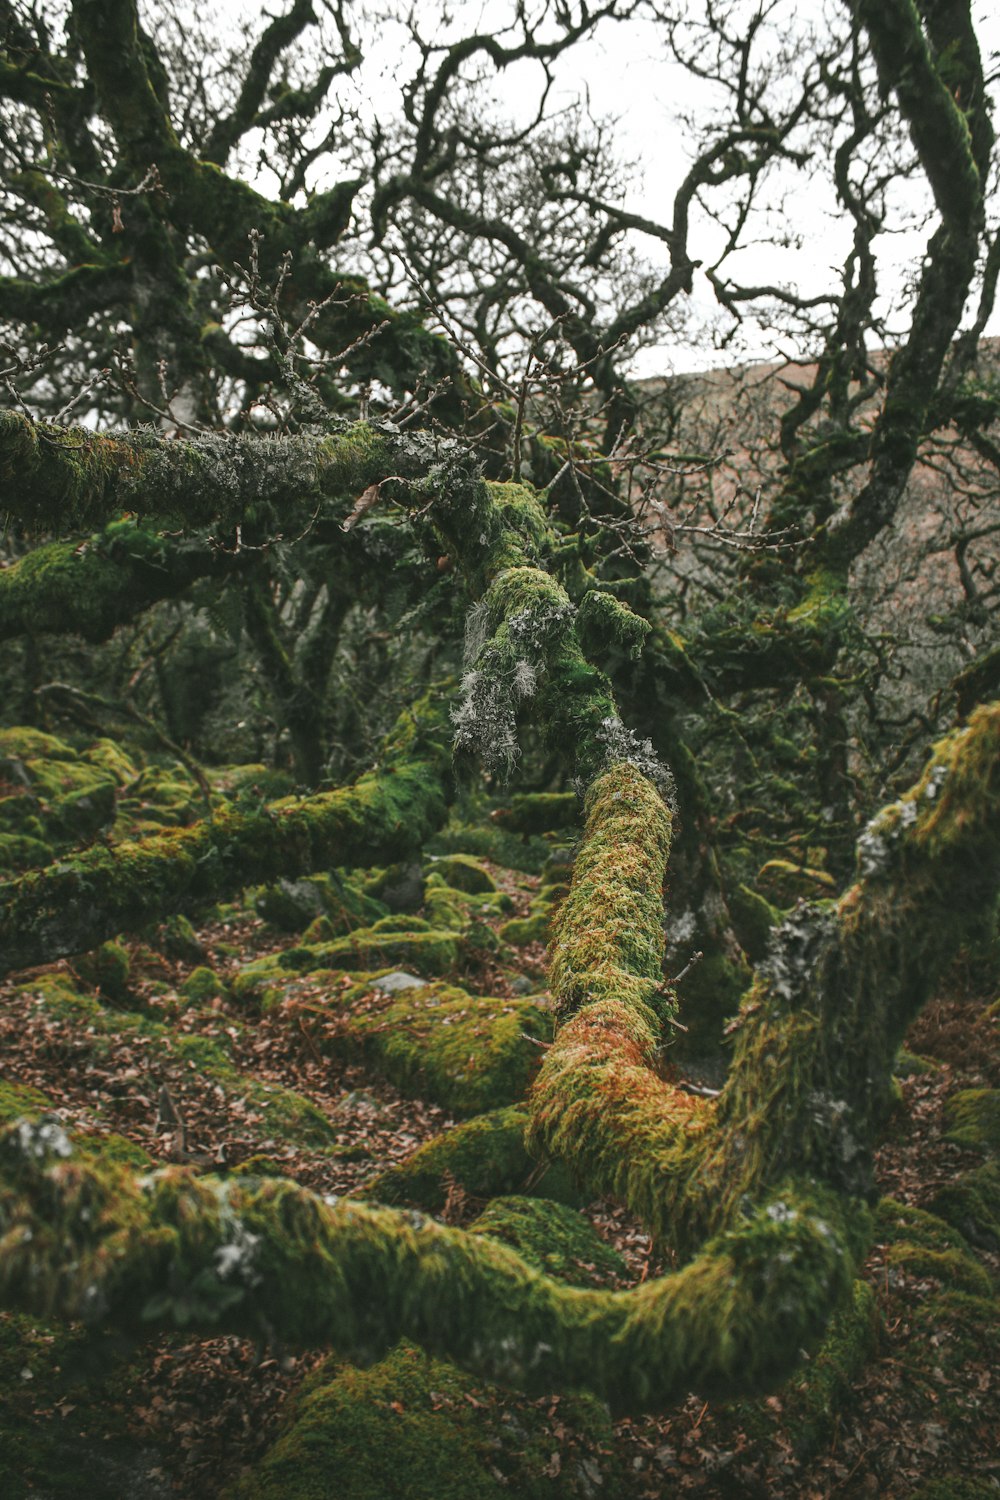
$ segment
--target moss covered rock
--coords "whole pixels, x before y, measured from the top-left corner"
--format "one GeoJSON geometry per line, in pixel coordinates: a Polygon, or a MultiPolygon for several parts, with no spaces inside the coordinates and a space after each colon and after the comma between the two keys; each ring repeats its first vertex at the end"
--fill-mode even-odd
{"type": "Polygon", "coordinates": [[[432,1139],[397,1166],[391,1167],[367,1183],[359,1196],[388,1204],[405,1204],[436,1213],[443,1207],[454,1187],[477,1198],[489,1199],[503,1194],[525,1194],[577,1205],[583,1200],[563,1167],[553,1164],[541,1169],[538,1160],[528,1152],[524,1138],[528,1119],[526,1111],[516,1106],[509,1106],[479,1116],[432,1139]]]}
{"type": "Polygon", "coordinates": [[[131,963],[128,951],[121,942],[108,941],[92,952],[81,956],[76,962],[75,968],[81,979],[108,999],[121,1003],[128,998],[131,963]]]}
{"type": "Polygon", "coordinates": [[[963,1174],[954,1182],[939,1190],[931,1205],[934,1212],[958,1230],[974,1245],[990,1251],[1000,1250],[1000,1163],[989,1161],[977,1168],[963,1174]]]}
{"type": "Polygon", "coordinates": [[[605,1407],[588,1398],[563,1398],[559,1414],[561,1439],[557,1444],[543,1410],[525,1403],[509,1403],[501,1394],[405,1342],[367,1371],[329,1362],[307,1384],[296,1402],[292,1423],[251,1476],[234,1489],[233,1500],[343,1500],[508,1500],[555,1500],[614,1493],[619,1474],[607,1452],[612,1432],[605,1407]],[[551,1464],[552,1453],[566,1454],[560,1464],[551,1464]]]}
{"type": "Polygon", "coordinates": [[[435,983],[385,996],[365,984],[345,993],[339,1003],[344,1009],[343,1039],[365,1056],[396,1085],[462,1115],[478,1114],[520,1100],[538,1067],[541,1044],[551,1036],[551,1018],[531,1001],[474,996],[457,986],[435,983]]]}
{"type": "Polygon", "coordinates": [[[1000,1090],[984,1089],[968,1089],[957,1092],[947,1101],[946,1114],[948,1125],[947,1138],[959,1145],[991,1154],[1000,1153],[1000,1090]]]}
{"type": "Polygon", "coordinates": [[[180,985],[180,993],[188,999],[198,1005],[206,1005],[227,994],[227,988],[218,975],[209,967],[202,965],[195,968],[180,985]]]}
{"type": "Polygon", "coordinates": [[[441,877],[444,883],[467,894],[492,893],[498,889],[495,879],[480,860],[470,855],[455,853],[448,855],[436,856],[424,872],[428,875],[434,874],[441,877]]]}

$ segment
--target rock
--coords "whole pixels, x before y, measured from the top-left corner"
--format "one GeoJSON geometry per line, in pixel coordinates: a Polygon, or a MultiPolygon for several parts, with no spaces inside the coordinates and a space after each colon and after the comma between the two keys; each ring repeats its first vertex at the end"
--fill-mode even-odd
{"type": "Polygon", "coordinates": [[[412,988],[423,988],[427,986],[427,981],[404,971],[394,971],[372,981],[372,987],[388,994],[412,988]]]}

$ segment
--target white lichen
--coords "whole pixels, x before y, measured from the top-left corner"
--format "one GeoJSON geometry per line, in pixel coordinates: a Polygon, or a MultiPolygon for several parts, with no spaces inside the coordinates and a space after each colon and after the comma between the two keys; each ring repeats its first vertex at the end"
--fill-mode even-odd
{"type": "Polygon", "coordinates": [[[17,1143],[23,1155],[35,1161],[40,1161],[50,1156],[69,1158],[73,1153],[73,1147],[65,1131],[57,1122],[50,1120],[32,1120],[21,1117],[15,1125],[17,1143]]]}

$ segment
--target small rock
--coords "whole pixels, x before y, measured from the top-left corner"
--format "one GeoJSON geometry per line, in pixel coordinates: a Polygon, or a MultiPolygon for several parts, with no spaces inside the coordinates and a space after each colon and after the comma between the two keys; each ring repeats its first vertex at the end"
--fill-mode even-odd
{"type": "Polygon", "coordinates": [[[375,979],[372,983],[372,987],[388,994],[412,988],[423,988],[427,986],[427,981],[404,971],[394,971],[375,979]]]}

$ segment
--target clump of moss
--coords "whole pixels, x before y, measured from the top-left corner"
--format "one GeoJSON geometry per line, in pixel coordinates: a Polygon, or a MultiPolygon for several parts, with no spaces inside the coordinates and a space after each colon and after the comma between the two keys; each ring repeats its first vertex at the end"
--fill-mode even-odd
{"type": "Polygon", "coordinates": [[[505,1194],[525,1194],[578,1205],[583,1200],[563,1168],[553,1165],[540,1172],[538,1159],[530,1154],[525,1144],[526,1110],[510,1105],[479,1116],[432,1139],[397,1166],[388,1169],[366,1184],[360,1196],[379,1202],[410,1205],[431,1212],[441,1211],[454,1187],[474,1197],[488,1199],[505,1194]]]}
{"type": "Polygon", "coordinates": [[[470,1232],[484,1234],[512,1246],[525,1261],[540,1271],[572,1285],[587,1287],[615,1284],[625,1276],[627,1268],[622,1257],[602,1240],[581,1212],[565,1204],[515,1195],[495,1198],[470,1227],[470,1232]]]}
{"type": "Polygon", "coordinates": [[[897,1267],[915,1276],[937,1279],[945,1287],[989,1297],[992,1289],[992,1282],[987,1272],[972,1256],[958,1249],[936,1250],[903,1242],[889,1247],[885,1259],[889,1266],[897,1267]]]}
{"type": "Polygon", "coordinates": [[[435,857],[427,868],[426,873],[439,875],[445,884],[468,894],[493,893],[498,889],[496,881],[480,860],[470,855],[455,853],[435,857]]]}
{"type": "Polygon", "coordinates": [[[108,941],[92,952],[77,959],[75,967],[81,979],[108,999],[123,1004],[128,999],[131,964],[129,952],[120,941],[108,941]]]}
{"type": "Polygon", "coordinates": [[[296,1401],[292,1423],[250,1477],[237,1486],[234,1500],[325,1500],[335,1475],[338,1500],[428,1500],[499,1500],[514,1493],[525,1500],[552,1500],[595,1492],[595,1487],[621,1478],[608,1453],[612,1431],[605,1407],[588,1398],[564,1398],[560,1405],[561,1451],[565,1456],[558,1475],[548,1468],[554,1441],[541,1409],[508,1398],[406,1342],[366,1371],[330,1361],[311,1378],[296,1401]]]}
{"type": "Polygon", "coordinates": [[[932,1203],[933,1211],[959,1230],[972,1244],[990,1251],[1000,1250],[1000,1163],[988,1161],[983,1165],[961,1175],[958,1179],[939,1190],[932,1203]]]}
{"type": "Polygon", "coordinates": [[[167,958],[187,963],[200,964],[205,960],[205,951],[190,920],[181,913],[170,917],[155,929],[154,944],[167,958]]]}
{"type": "MultiPolygon", "coordinates": [[[[461,940],[455,932],[422,927],[420,919],[407,918],[403,931],[396,930],[394,925],[402,919],[385,918],[392,925],[388,931],[383,927],[358,928],[348,935],[328,943],[287,948],[277,959],[277,968],[302,973],[320,969],[340,969],[368,971],[392,967],[411,967],[427,977],[435,977],[454,969],[458,964],[462,950],[461,940]]],[[[249,972],[255,965],[248,965],[244,972],[249,972]]]]}
{"type": "Polygon", "coordinates": [[[402,1090],[415,1093],[461,1115],[472,1115],[520,1100],[537,1069],[541,1045],[551,1036],[551,1018],[530,1001],[473,996],[457,986],[435,983],[419,988],[380,997],[368,983],[344,993],[340,999],[343,1021],[337,1040],[357,1049],[402,1090]]]}
{"type": "Polygon", "coordinates": [[[957,1092],[947,1101],[946,1111],[949,1127],[946,1138],[969,1149],[992,1153],[1000,1152],[1000,1090],[984,1089],[970,1089],[957,1092]]]}
{"type": "Polygon", "coordinates": [[[180,993],[187,999],[197,1005],[208,1005],[215,999],[225,997],[227,993],[226,985],[210,967],[202,965],[195,968],[180,985],[180,993]]]}
{"type": "Polygon", "coordinates": [[[474,921],[508,912],[513,904],[512,899],[504,892],[497,890],[470,893],[463,889],[449,886],[440,874],[429,875],[426,882],[424,907],[430,922],[435,927],[463,931],[474,921]]]}
{"type": "Polygon", "coordinates": [[[47,1112],[53,1108],[53,1101],[39,1091],[27,1086],[0,1079],[0,1126],[7,1124],[23,1115],[35,1115],[47,1112]]]}

